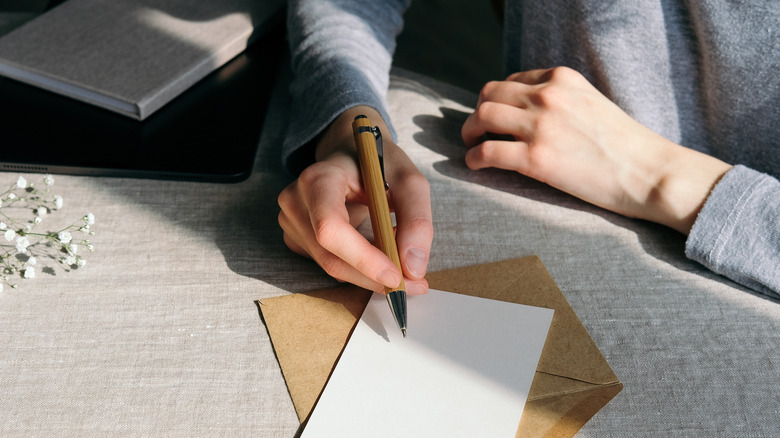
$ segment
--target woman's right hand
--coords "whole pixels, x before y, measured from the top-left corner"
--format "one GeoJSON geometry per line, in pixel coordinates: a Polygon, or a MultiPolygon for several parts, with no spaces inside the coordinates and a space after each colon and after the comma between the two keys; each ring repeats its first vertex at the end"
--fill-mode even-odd
{"type": "Polygon", "coordinates": [[[386,134],[390,132],[378,112],[369,107],[359,106],[345,111],[332,123],[319,140],[316,151],[316,162],[305,169],[298,178],[281,192],[278,199],[281,208],[279,223],[283,230],[285,243],[293,251],[314,260],[330,275],[338,280],[351,283],[376,292],[383,292],[385,287],[397,287],[403,275],[408,294],[421,294],[427,292],[428,285],[425,277],[433,235],[429,184],[405,153],[386,135],[383,139],[385,176],[390,186],[389,197],[390,209],[395,212],[397,226],[396,235],[403,272],[401,272],[389,258],[360,234],[356,229],[368,216],[367,199],[362,185],[351,121],[359,114],[364,114],[386,134]]]}

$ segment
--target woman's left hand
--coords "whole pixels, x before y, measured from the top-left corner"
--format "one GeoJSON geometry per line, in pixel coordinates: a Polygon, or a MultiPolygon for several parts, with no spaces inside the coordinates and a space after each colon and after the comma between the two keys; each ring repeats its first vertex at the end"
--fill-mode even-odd
{"type": "Polygon", "coordinates": [[[715,158],[678,145],[664,138],[637,122],[602,94],[580,74],[566,66],[550,69],[515,73],[503,81],[490,82],[483,87],[475,110],[464,123],[461,134],[469,149],[465,161],[472,170],[491,167],[513,170],[541,181],[596,205],[627,216],[645,219],[664,224],[687,234],[711,190],[731,166],[715,158]],[[485,139],[497,134],[501,139],[485,139]]]}

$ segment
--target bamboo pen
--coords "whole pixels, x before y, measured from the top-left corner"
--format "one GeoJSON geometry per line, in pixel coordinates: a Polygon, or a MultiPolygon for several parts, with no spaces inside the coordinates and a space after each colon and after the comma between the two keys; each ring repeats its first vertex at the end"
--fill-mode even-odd
{"type": "MultiPolygon", "coordinates": [[[[381,133],[378,127],[372,127],[368,118],[364,115],[357,115],[352,125],[355,138],[364,189],[368,197],[370,218],[376,246],[388,256],[402,273],[399,254],[395,238],[386,191],[387,189],[382,160],[382,150],[381,133]]],[[[396,287],[385,289],[387,300],[394,317],[404,337],[406,337],[406,299],[405,284],[402,276],[400,284],[396,287]]]]}

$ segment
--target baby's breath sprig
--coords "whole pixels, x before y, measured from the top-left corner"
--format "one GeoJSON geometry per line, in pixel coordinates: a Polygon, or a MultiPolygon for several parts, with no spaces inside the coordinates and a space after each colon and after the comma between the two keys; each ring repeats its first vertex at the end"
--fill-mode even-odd
{"type": "MultiPolygon", "coordinates": [[[[17,279],[35,279],[40,260],[50,259],[67,271],[85,266],[86,261],[78,251],[82,247],[91,252],[95,250],[89,238],[95,234],[91,228],[95,221],[94,214],[88,213],[73,223],[59,230],[42,232],[37,229],[46,216],[61,209],[63,205],[63,198],[50,192],[55,179],[50,175],[46,175],[42,178],[43,188],[38,187],[21,176],[0,195],[0,293],[6,284],[12,288],[18,287],[17,279]],[[17,216],[32,213],[32,219],[21,219],[17,216]]],[[[42,272],[53,271],[51,267],[43,267],[42,272]]]]}

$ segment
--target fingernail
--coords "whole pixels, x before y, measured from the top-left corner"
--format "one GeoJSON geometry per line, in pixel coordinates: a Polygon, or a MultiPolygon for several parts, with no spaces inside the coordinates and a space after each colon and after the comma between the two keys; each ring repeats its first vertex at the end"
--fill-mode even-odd
{"type": "Polygon", "coordinates": [[[401,278],[394,272],[388,269],[387,269],[379,273],[377,277],[377,281],[382,284],[388,287],[393,288],[398,286],[401,282],[401,278]]]}
{"type": "Polygon", "coordinates": [[[410,276],[417,278],[422,278],[426,273],[428,261],[428,253],[422,249],[416,248],[410,248],[406,253],[405,262],[406,268],[410,276]]]}

